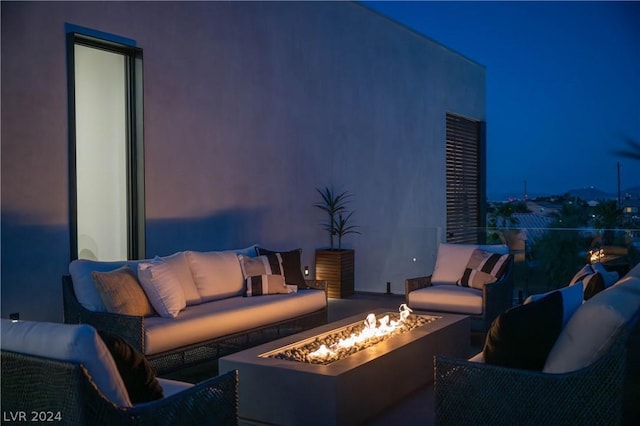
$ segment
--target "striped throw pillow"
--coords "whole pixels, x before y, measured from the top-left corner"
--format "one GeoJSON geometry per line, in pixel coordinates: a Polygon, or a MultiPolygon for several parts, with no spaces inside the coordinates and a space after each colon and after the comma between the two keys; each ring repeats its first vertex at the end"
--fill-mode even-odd
{"type": "Polygon", "coordinates": [[[285,284],[281,255],[278,252],[273,254],[263,255],[255,257],[249,257],[242,255],[238,255],[241,267],[246,284],[243,296],[247,297],[272,294],[290,293],[289,289],[285,284]]]}
{"type": "Polygon", "coordinates": [[[501,254],[489,252],[479,249],[475,249],[472,253],[462,277],[457,281],[457,285],[467,287],[483,290],[484,285],[492,283],[501,278],[505,271],[508,264],[510,254],[501,254]]]}
{"type": "Polygon", "coordinates": [[[607,286],[605,282],[605,278],[602,273],[596,271],[591,265],[587,264],[581,270],[577,272],[571,280],[569,286],[576,285],[574,284],[582,283],[583,289],[583,298],[585,301],[589,299],[605,289],[607,286]]]}

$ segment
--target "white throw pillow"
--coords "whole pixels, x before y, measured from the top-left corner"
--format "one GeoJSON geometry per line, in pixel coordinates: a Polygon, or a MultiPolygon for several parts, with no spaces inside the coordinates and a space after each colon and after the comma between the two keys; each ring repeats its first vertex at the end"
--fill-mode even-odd
{"type": "Polygon", "coordinates": [[[169,264],[180,284],[183,290],[187,305],[192,305],[201,303],[202,301],[201,297],[194,282],[189,264],[189,261],[186,252],[179,252],[165,257],[161,257],[161,259],[169,264]]]}
{"type": "Polygon", "coordinates": [[[157,256],[155,259],[149,262],[141,262],[138,266],[138,278],[150,302],[158,314],[167,318],[175,318],[181,310],[186,307],[186,301],[184,291],[177,277],[170,264],[157,256]]]}
{"type": "Polygon", "coordinates": [[[132,407],[128,393],[116,366],[115,362],[106,346],[94,328],[86,324],[75,325],[45,322],[19,321],[15,323],[2,318],[1,323],[2,336],[1,345],[3,350],[32,355],[50,359],[79,363],[83,365],[98,388],[109,400],[121,407],[132,407]]]}
{"type": "Polygon", "coordinates": [[[463,276],[468,262],[474,250],[478,248],[492,253],[507,254],[509,248],[505,245],[485,245],[457,244],[441,243],[439,246],[434,269],[431,280],[431,284],[447,284],[456,285],[457,281],[463,276]]]}
{"type": "Polygon", "coordinates": [[[241,295],[244,290],[244,280],[238,257],[235,251],[224,251],[204,252],[188,251],[187,253],[193,278],[203,302],[241,295]]]}
{"type": "Polygon", "coordinates": [[[640,304],[640,278],[633,276],[627,276],[611,287],[597,294],[586,302],[577,310],[559,336],[549,354],[542,372],[553,373],[562,373],[574,371],[585,367],[591,364],[606,352],[617,336],[632,320],[637,320],[640,304]]]}

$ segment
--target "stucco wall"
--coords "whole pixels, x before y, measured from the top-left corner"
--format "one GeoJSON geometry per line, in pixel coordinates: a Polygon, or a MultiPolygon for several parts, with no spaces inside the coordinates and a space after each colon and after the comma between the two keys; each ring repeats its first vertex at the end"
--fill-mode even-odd
{"type": "Polygon", "coordinates": [[[313,270],[313,249],[329,244],[320,224],[325,218],[312,204],[318,200],[314,187],[333,186],[353,193],[354,220],[362,234],[347,236],[344,246],[356,249],[356,290],[383,292],[389,280],[395,293],[403,293],[403,278],[431,271],[438,227],[445,227],[445,113],[449,111],[480,120],[485,118],[485,68],[356,4],[343,2],[228,2],[74,2],[64,3],[2,2],[2,317],[18,311],[24,319],[62,320],[60,278],[67,270],[69,260],[67,100],[65,42],[65,22],[136,40],[144,55],[144,113],[145,121],[147,258],[186,249],[209,250],[242,247],[256,242],[273,249],[303,248],[303,262],[313,270]]]}

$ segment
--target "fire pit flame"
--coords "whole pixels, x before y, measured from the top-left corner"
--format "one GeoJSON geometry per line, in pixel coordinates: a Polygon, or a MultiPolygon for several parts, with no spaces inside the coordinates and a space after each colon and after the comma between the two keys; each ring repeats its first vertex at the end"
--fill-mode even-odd
{"type": "Polygon", "coordinates": [[[308,353],[309,358],[316,359],[321,358],[321,359],[333,356],[341,349],[346,348],[350,348],[373,338],[386,336],[392,333],[406,321],[412,311],[406,304],[401,304],[399,308],[399,321],[390,320],[388,314],[377,320],[375,314],[369,313],[364,321],[364,328],[357,334],[351,334],[348,338],[342,339],[328,347],[324,343],[315,351],[308,353]]]}

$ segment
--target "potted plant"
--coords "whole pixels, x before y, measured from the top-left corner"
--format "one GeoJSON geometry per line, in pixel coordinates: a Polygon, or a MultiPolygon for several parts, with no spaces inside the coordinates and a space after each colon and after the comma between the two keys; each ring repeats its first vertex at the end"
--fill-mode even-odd
{"type": "Polygon", "coordinates": [[[348,297],[354,293],[354,266],[355,250],[342,248],[342,240],[345,235],[361,233],[356,230],[357,226],[349,224],[354,211],[347,211],[347,206],[353,196],[346,191],[339,193],[328,187],[323,189],[315,188],[321,197],[321,202],[313,205],[327,213],[328,221],[322,226],[329,234],[330,245],[328,249],[317,249],[315,255],[316,272],[315,279],[327,281],[328,296],[336,298],[348,297]],[[337,238],[338,247],[334,248],[335,238],[337,238]]]}

